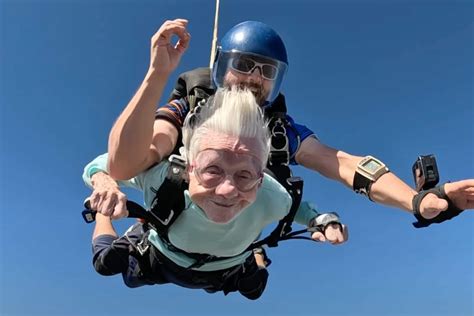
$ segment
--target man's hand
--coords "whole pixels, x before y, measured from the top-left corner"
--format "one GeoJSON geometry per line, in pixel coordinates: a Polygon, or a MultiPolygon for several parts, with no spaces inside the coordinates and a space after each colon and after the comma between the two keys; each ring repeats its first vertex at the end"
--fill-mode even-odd
{"type": "Polygon", "coordinates": [[[128,212],[126,206],[127,199],[125,194],[121,192],[116,182],[107,174],[103,172],[99,172],[94,174],[91,178],[94,189],[89,199],[91,209],[94,210],[103,215],[116,219],[128,216],[128,212]]]}
{"type": "Polygon", "coordinates": [[[186,28],[188,21],[184,19],[167,20],[153,36],[151,40],[151,50],[150,71],[158,71],[159,73],[163,73],[167,75],[174,71],[179,63],[181,57],[189,45],[190,35],[187,31],[186,28]],[[173,36],[176,36],[178,39],[175,45],[172,44],[173,36]]]}
{"type": "MultiPolygon", "coordinates": [[[[468,179],[449,183],[445,183],[444,188],[446,193],[455,206],[463,210],[474,208],[474,179],[468,179]]],[[[438,197],[434,194],[430,193],[424,197],[420,205],[420,214],[426,219],[431,219],[437,216],[442,212],[447,210],[448,206],[448,201],[445,200],[438,197]]]]}
{"type": "Polygon", "coordinates": [[[314,232],[311,237],[314,241],[325,242],[327,241],[334,245],[340,244],[348,240],[348,228],[342,224],[332,223],[328,224],[323,234],[322,232],[314,232]]]}

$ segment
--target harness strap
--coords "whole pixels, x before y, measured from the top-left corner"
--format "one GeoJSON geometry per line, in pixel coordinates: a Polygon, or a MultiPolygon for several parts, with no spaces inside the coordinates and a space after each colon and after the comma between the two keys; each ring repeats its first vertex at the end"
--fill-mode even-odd
{"type": "MultiPolygon", "coordinates": [[[[276,228],[271,232],[269,236],[260,241],[253,243],[246,249],[249,250],[260,247],[266,244],[270,247],[277,247],[279,240],[289,239],[293,237],[289,237],[285,238],[292,230],[292,226],[291,226],[302,199],[303,181],[300,177],[290,177],[282,184],[287,190],[292,198],[292,204],[289,212],[284,218],[280,220],[276,228]]],[[[299,231],[298,234],[307,231],[299,231]]],[[[305,238],[296,238],[299,239],[307,239],[305,238]]]]}
{"type": "Polygon", "coordinates": [[[226,294],[231,291],[235,291],[237,289],[233,289],[232,284],[227,285],[227,281],[241,271],[245,269],[248,259],[242,264],[222,270],[206,272],[189,271],[191,267],[184,268],[177,265],[164,255],[156,248],[152,245],[148,238],[150,230],[146,222],[142,227],[144,233],[143,234],[140,239],[132,239],[125,233],[125,238],[129,241],[131,249],[131,255],[137,259],[140,269],[139,277],[147,282],[159,284],[167,283],[168,281],[161,276],[161,273],[156,272],[157,265],[165,265],[167,269],[169,269],[178,275],[185,273],[195,273],[205,275],[216,288],[216,291],[222,287],[222,289],[226,294]],[[226,286],[230,288],[226,290],[226,286]]]}
{"type": "MultiPolygon", "coordinates": [[[[286,128],[289,124],[286,118],[286,112],[287,112],[285,99],[283,95],[280,93],[271,106],[265,108],[265,115],[269,121],[269,129],[271,133],[271,145],[268,166],[288,166],[290,161],[290,153],[289,142],[286,128]]],[[[276,177],[280,182],[280,177],[276,177]]],[[[282,180],[286,180],[289,176],[282,180]]]]}
{"type": "Polygon", "coordinates": [[[165,243],[167,248],[172,251],[184,254],[189,257],[195,260],[195,262],[185,269],[193,269],[198,268],[202,266],[207,263],[229,259],[234,257],[235,256],[227,257],[221,257],[213,255],[207,254],[197,253],[193,253],[185,251],[173,245],[166,236],[160,236],[163,243],[165,243]]]}
{"type": "Polygon", "coordinates": [[[167,175],[163,183],[157,191],[151,205],[148,218],[145,218],[156,232],[161,236],[167,236],[169,228],[184,210],[184,198],[183,193],[187,188],[187,184],[184,180],[184,174],[186,167],[186,163],[184,159],[177,155],[171,155],[169,158],[170,164],[167,175]]]}
{"type": "Polygon", "coordinates": [[[214,94],[215,88],[212,81],[210,68],[206,67],[202,67],[184,73],[179,76],[176,86],[173,91],[169,98],[169,101],[182,98],[187,97],[190,105],[190,109],[193,110],[194,108],[201,100],[206,99],[211,95],[214,94]]]}

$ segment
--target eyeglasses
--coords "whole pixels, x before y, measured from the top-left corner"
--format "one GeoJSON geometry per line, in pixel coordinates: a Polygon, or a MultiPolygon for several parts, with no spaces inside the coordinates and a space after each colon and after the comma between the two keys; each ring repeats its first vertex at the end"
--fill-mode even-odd
{"type": "Polygon", "coordinates": [[[230,67],[234,70],[241,73],[246,74],[251,74],[257,66],[260,70],[261,74],[265,79],[270,80],[275,80],[278,74],[278,69],[276,65],[267,63],[262,63],[258,62],[247,56],[237,56],[233,57],[230,63],[230,67]]]}
{"type": "Polygon", "coordinates": [[[222,168],[215,166],[210,166],[201,169],[194,167],[194,173],[200,185],[204,187],[209,189],[217,187],[220,184],[229,176],[231,176],[234,184],[240,192],[248,192],[252,190],[258,183],[260,183],[264,175],[261,172],[257,177],[248,171],[240,171],[232,175],[228,175],[222,168]]]}

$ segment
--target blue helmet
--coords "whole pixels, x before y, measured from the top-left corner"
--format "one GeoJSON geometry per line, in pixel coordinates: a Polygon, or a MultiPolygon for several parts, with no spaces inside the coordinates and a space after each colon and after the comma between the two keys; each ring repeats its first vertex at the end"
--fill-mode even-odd
{"type": "Polygon", "coordinates": [[[287,54],[285,46],[281,38],[274,30],[264,23],[253,21],[245,21],[231,28],[223,37],[217,50],[216,58],[213,67],[213,79],[216,86],[220,87],[224,86],[224,78],[227,72],[230,67],[242,73],[252,73],[258,66],[262,76],[273,83],[271,90],[266,97],[266,102],[271,102],[278,96],[283,78],[288,66],[287,54]]]}

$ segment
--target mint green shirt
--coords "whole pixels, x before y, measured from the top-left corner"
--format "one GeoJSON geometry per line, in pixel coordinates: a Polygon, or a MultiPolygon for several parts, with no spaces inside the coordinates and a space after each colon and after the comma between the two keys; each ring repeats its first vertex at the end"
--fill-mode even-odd
{"type": "MultiPolygon", "coordinates": [[[[247,247],[258,238],[263,229],[269,224],[277,222],[287,214],[291,206],[291,198],[286,189],[270,176],[265,175],[261,186],[258,191],[255,202],[243,209],[234,219],[227,223],[216,223],[208,219],[204,211],[191,200],[189,192],[185,190],[185,207],[183,211],[170,228],[168,235],[170,241],[174,246],[187,252],[209,254],[221,257],[233,257],[228,259],[208,263],[195,270],[210,271],[224,269],[243,263],[251,252],[244,252],[247,247]]],[[[136,188],[144,193],[145,208],[149,208],[157,190],[165,179],[169,162],[165,161],[127,181],[119,181],[120,185],[136,188]]],[[[149,236],[149,240],[158,250],[175,263],[183,267],[188,267],[196,261],[182,253],[170,251],[153,229],[149,236]]],[[[86,184],[91,187],[91,176],[95,173],[101,171],[107,172],[107,154],[103,154],[92,161],[84,169],[83,178],[86,184]]],[[[294,220],[299,224],[308,225],[309,221],[318,214],[310,203],[302,202],[294,220]]]]}

